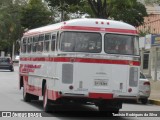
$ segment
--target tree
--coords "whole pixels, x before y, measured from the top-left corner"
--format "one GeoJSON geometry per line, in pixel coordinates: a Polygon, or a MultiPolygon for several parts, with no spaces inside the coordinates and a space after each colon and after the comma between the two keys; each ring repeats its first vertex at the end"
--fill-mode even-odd
{"type": "Polygon", "coordinates": [[[61,20],[62,21],[69,19],[71,17],[68,15],[76,13],[77,14],[82,14],[86,12],[88,9],[89,7],[86,3],[88,2],[85,0],[46,0],[46,1],[51,8],[55,11],[57,11],[57,14],[60,14],[61,20]]]}
{"type": "Polygon", "coordinates": [[[3,0],[1,1],[0,2],[0,35],[1,33],[0,38],[0,50],[4,50],[7,54],[7,52],[10,53],[12,49],[12,45],[15,41],[21,37],[23,31],[21,26],[20,19],[20,11],[22,3],[21,5],[17,3],[21,3],[20,0],[13,0],[15,1],[9,0],[3,0]]]}
{"type": "Polygon", "coordinates": [[[108,18],[107,13],[107,0],[88,0],[88,2],[90,5],[93,12],[97,18],[108,18]]]}
{"type": "Polygon", "coordinates": [[[52,23],[52,14],[51,12],[45,4],[45,3],[42,2],[42,0],[29,0],[29,2],[22,10],[22,14],[21,23],[24,28],[30,29],[35,28],[46,25],[52,23]]]}
{"type": "Polygon", "coordinates": [[[148,15],[147,14],[145,6],[139,2],[136,1],[138,0],[129,0],[127,3],[126,0],[117,1],[117,3],[116,0],[112,1],[114,0],[111,1],[114,3],[111,3],[111,7],[109,8],[112,8],[110,13],[110,17],[115,19],[116,20],[121,20],[130,24],[136,27],[143,24],[144,20],[144,17],[148,15]],[[116,1],[117,5],[118,6],[114,6],[114,5],[116,1]]]}
{"type": "Polygon", "coordinates": [[[92,9],[95,15],[95,17],[100,18],[102,18],[107,19],[107,18],[111,19],[120,20],[126,22],[135,26],[139,26],[139,25],[143,24],[144,19],[143,17],[147,16],[147,14],[145,6],[136,0],[88,0],[88,2],[92,9]]]}

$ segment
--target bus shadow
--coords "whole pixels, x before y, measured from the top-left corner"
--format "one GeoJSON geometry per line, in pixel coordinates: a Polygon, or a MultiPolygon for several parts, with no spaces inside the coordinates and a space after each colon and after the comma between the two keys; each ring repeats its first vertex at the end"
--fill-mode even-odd
{"type": "Polygon", "coordinates": [[[92,106],[86,105],[88,106],[84,105],[71,104],[61,105],[53,105],[53,103],[50,107],[50,111],[51,110],[49,113],[45,113],[43,110],[43,101],[41,100],[39,101],[33,101],[29,103],[28,104],[33,106],[39,109],[39,111],[42,111],[43,116],[48,117],[57,117],[62,119],[63,120],[70,119],[74,119],[81,120],[82,118],[87,120],[90,119],[98,120],[101,119],[106,119],[106,118],[110,120],[115,120],[115,118],[119,120],[128,120],[127,118],[117,117],[110,116],[110,113],[109,115],[105,112],[99,112],[98,109],[92,106]]]}

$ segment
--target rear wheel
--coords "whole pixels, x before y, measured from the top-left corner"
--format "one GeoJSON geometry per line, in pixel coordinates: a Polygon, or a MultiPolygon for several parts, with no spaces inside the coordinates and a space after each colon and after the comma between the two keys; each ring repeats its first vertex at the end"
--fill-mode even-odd
{"type": "Polygon", "coordinates": [[[119,109],[117,108],[112,107],[108,107],[104,105],[100,105],[99,107],[98,105],[99,111],[104,111],[113,113],[117,113],[115,114],[119,113],[119,109]]]}
{"type": "Polygon", "coordinates": [[[118,114],[119,113],[119,109],[123,108],[122,107],[122,102],[118,101],[103,101],[99,103],[98,106],[99,111],[103,113],[106,112],[104,113],[108,116],[113,116],[113,112],[114,114],[118,114]]]}
{"type": "Polygon", "coordinates": [[[148,99],[146,98],[144,98],[140,100],[142,104],[147,104],[148,103],[148,99]]]}
{"type": "Polygon", "coordinates": [[[50,112],[50,104],[48,99],[48,95],[46,83],[44,88],[43,95],[43,108],[45,112],[50,112]]]}
{"type": "Polygon", "coordinates": [[[31,95],[27,93],[25,88],[23,86],[23,100],[26,102],[31,102],[31,95]]]}
{"type": "Polygon", "coordinates": [[[23,100],[26,102],[31,102],[31,100],[38,100],[39,98],[39,96],[34,95],[27,93],[25,88],[23,86],[23,100]]]}

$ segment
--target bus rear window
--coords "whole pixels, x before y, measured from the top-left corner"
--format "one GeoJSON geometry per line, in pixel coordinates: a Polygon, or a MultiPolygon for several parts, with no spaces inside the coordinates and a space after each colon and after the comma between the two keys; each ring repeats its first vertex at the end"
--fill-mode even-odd
{"type": "Polygon", "coordinates": [[[104,39],[104,51],[109,54],[115,54],[130,55],[139,55],[139,50],[138,37],[136,36],[127,35],[113,34],[105,34],[104,39]]]}
{"type": "Polygon", "coordinates": [[[100,33],[96,33],[76,32],[65,32],[61,33],[61,46],[60,44],[61,51],[66,52],[79,52],[96,53],[100,53],[102,48],[102,38],[100,33]]]}

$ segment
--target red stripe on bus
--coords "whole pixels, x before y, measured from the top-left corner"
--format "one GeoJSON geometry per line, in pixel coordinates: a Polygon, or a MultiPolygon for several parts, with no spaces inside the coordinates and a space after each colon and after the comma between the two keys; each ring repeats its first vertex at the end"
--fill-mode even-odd
{"type": "Polygon", "coordinates": [[[89,93],[89,98],[100,99],[113,99],[113,94],[107,93],[89,93]]]}
{"type": "Polygon", "coordinates": [[[93,31],[101,31],[110,32],[123,33],[134,34],[138,34],[137,30],[124,29],[112,28],[106,28],[92,27],[78,26],[63,26],[62,29],[63,29],[67,30],[65,29],[72,30],[78,30],[93,31]]]}
{"type": "MultiPolygon", "coordinates": [[[[27,82],[24,83],[24,86],[26,90],[26,92],[37,96],[42,96],[42,88],[31,85],[28,84],[28,80],[27,78],[27,82]]],[[[47,90],[48,95],[48,99],[53,100],[55,100],[61,97],[57,91],[51,90],[47,90]]]]}
{"type": "Polygon", "coordinates": [[[101,59],[85,58],[77,58],[67,57],[63,57],[49,58],[41,57],[39,58],[20,58],[20,61],[38,61],[36,62],[40,61],[43,62],[41,61],[46,62],[73,62],[86,63],[90,63],[105,64],[115,64],[130,65],[139,66],[140,64],[140,62],[138,61],[122,60],[117,60],[101,59]]]}

